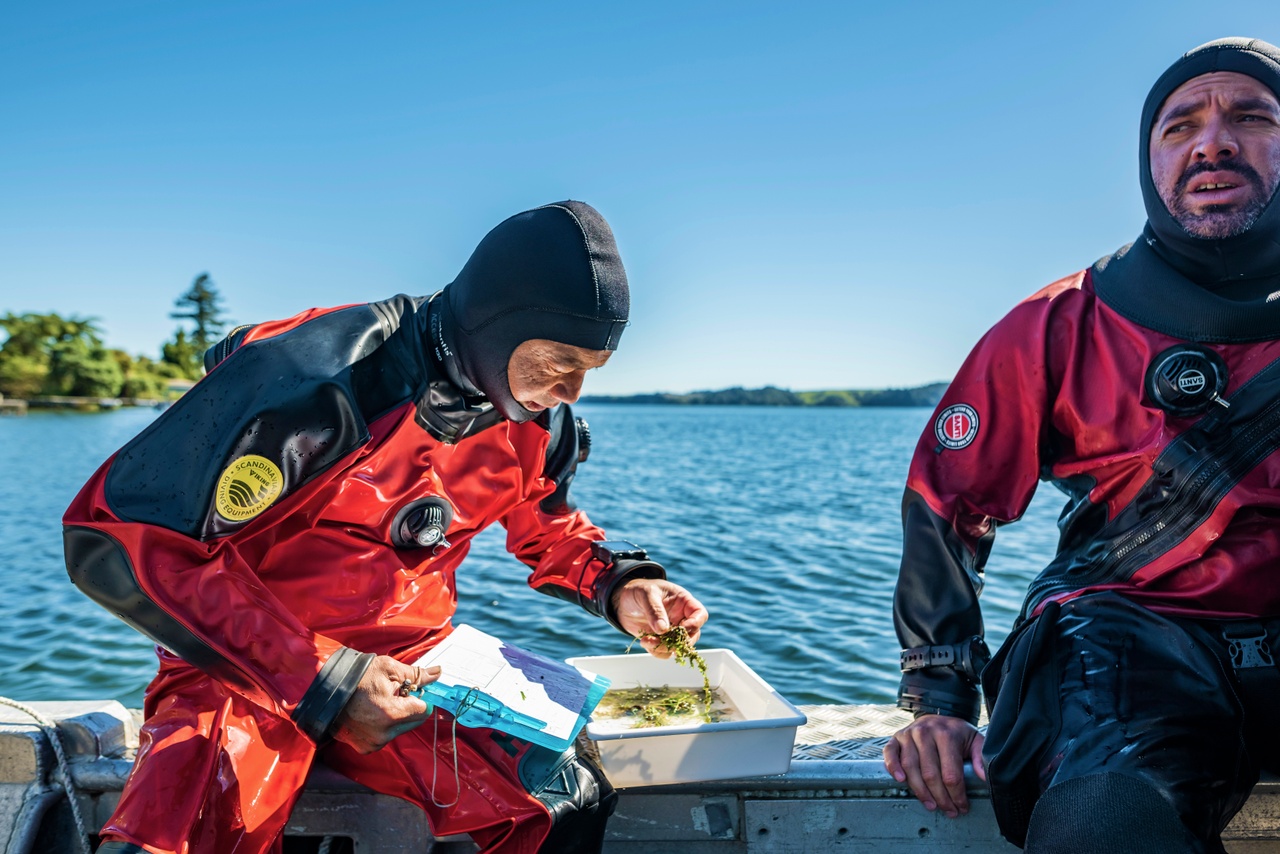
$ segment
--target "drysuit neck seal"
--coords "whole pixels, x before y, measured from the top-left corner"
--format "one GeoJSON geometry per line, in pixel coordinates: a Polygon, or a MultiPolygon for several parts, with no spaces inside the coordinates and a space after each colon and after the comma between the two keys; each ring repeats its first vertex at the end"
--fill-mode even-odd
{"type": "MultiPolygon", "coordinates": [[[[1124,317],[1144,327],[1182,340],[1206,343],[1242,343],[1280,338],[1280,299],[1236,300],[1229,296],[1230,287],[1214,288],[1198,284],[1168,262],[1145,236],[1135,243],[1097,261],[1089,271],[1093,287],[1101,301],[1124,317]]],[[[1256,280],[1253,284],[1266,285],[1265,280],[1256,280]]],[[[1274,287],[1280,289],[1279,280],[1274,287]]]]}
{"type": "Polygon", "coordinates": [[[456,340],[455,326],[449,316],[448,300],[444,297],[444,291],[439,291],[430,298],[427,311],[428,337],[431,360],[438,374],[444,374],[464,396],[479,398],[484,397],[482,393],[466,375],[461,366],[454,341],[456,340]]]}
{"type": "Polygon", "coordinates": [[[432,296],[420,317],[425,317],[425,328],[419,331],[426,360],[426,386],[417,403],[416,420],[433,438],[446,444],[453,444],[501,422],[502,416],[485,396],[479,392],[462,371],[455,348],[450,342],[446,303],[441,290],[432,296]]]}

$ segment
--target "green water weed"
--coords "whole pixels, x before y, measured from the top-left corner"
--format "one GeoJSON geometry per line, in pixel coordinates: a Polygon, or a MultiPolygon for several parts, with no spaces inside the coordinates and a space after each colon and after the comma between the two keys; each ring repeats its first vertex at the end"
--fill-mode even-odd
{"type": "MultiPolygon", "coordinates": [[[[706,662],[696,650],[685,627],[676,624],[664,633],[646,633],[636,636],[627,647],[628,654],[637,641],[653,639],[672,653],[672,658],[679,664],[698,669],[702,676],[703,684],[702,707],[702,716],[705,722],[713,722],[712,717],[713,692],[710,686],[706,662]]],[[[655,717],[661,714],[660,709],[650,713],[655,717]]]]}

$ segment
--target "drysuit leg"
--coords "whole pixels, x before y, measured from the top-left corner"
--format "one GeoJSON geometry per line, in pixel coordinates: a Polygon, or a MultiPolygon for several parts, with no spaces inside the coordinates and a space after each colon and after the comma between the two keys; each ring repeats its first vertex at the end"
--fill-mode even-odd
{"type": "Polygon", "coordinates": [[[451,717],[437,710],[424,725],[401,735],[377,753],[362,756],[340,742],[327,745],[320,756],[327,765],[369,788],[417,803],[426,812],[433,832],[439,836],[468,833],[484,852],[531,854],[554,851],[558,854],[594,854],[602,846],[605,823],[617,798],[600,772],[570,750],[562,755],[494,730],[453,727],[451,717]]]}
{"type": "MultiPolygon", "coordinates": [[[[987,757],[989,774],[998,772],[1002,779],[1016,779],[1019,766],[1033,791],[1028,802],[1070,781],[1112,772],[1144,783],[1178,815],[1201,851],[1221,851],[1220,833],[1243,803],[1257,779],[1258,765],[1245,745],[1243,709],[1210,635],[1190,622],[1166,618],[1108,592],[1081,597],[1063,604],[1052,628],[1053,641],[1036,660],[1020,661],[1001,684],[988,731],[1007,749],[987,757]]],[[[1055,792],[1062,805],[1044,811],[1064,818],[1084,795],[1099,797],[1102,788],[1129,785],[1106,778],[1055,792]]],[[[1017,827],[1001,828],[1018,845],[1017,827]]]]}
{"type": "Polygon", "coordinates": [[[547,808],[552,817],[552,827],[539,850],[542,854],[595,854],[602,850],[607,822],[616,807],[617,795],[599,768],[587,758],[578,756],[572,749],[560,754],[541,748],[533,748],[522,756],[519,768],[522,781],[527,790],[547,808]]]}
{"type": "Polygon", "coordinates": [[[1101,773],[1067,780],[1049,788],[1041,795],[1031,815],[1025,847],[1028,854],[1168,854],[1200,854],[1207,850],[1190,833],[1170,803],[1149,785],[1135,778],[1115,773],[1101,773]]]}
{"type": "Polygon", "coordinates": [[[193,668],[182,676],[182,689],[148,697],[148,718],[142,729],[138,755],[115,812],[103,829],[104,851],[144,851],[162,854],[179,851],[194,854],[257,854],[280,851],[284,826],[305,780],[314,755],[314,746],[292,723],[240,698],[193,668]]]}

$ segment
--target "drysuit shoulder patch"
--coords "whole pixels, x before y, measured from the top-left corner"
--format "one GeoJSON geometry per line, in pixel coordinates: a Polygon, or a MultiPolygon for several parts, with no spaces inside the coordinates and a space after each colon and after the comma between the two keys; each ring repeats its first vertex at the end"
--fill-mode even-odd
{"type": "Polygon", "coordinates": [[[946,407],[939,415],[935,423],[935,435],[942,448],[953,450],[963,449],[975,441],[979,428],[979,417],[977,411],[968,404],[958,403],[946,407]]]}
{"type": "Polygon", "coordinates": [[[243,522],[256,516],[272,505],[283,491],[284,478],[280,468],[270,460],[260,455],[249,454],[236,458],[222,473],[215,489],[215,510],[222,518],[232,522],[243,522]]]}

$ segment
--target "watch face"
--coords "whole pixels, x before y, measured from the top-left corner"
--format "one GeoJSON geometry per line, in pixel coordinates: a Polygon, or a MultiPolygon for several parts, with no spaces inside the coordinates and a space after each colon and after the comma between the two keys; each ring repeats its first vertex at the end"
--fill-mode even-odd
{"type": "Polygon", "coordinates": [[[972,672],[974,677],[977,678],[990,660],[990,653],[985,641],[980,638],[975,637],[970,642],[968,649],[969,662],[967,662],[968,667],[972,672]]]}
{"type": "Polygon", "coordinates": [[[605,541],[592,543],[593,556],[605,563],[613,563],[620,559],[645,559],[648,555],[643,549],[634,544],[627,541],[605,541]]]}

